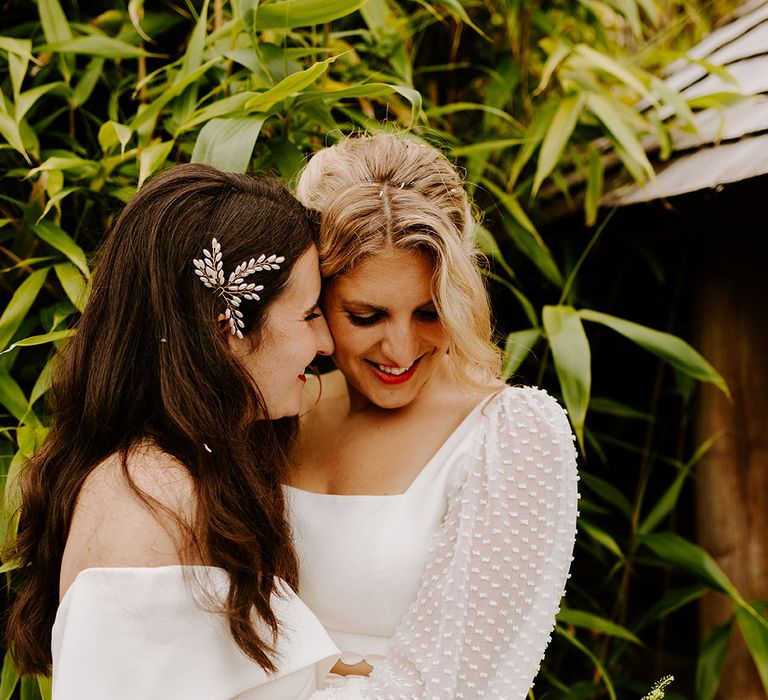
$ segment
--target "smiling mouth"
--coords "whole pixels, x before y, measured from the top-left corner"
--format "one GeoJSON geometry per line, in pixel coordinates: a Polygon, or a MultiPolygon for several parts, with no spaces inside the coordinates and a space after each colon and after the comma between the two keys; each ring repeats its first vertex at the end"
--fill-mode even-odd
{"type": "Polygon", "coordinates": [[[398,367],[385,365],[374,362],[370,360],[365,361],[371,366],[374,371],[374,375],[381,381],[387,384],[398,384],[407,382],[414,374],[422,357],[418,357],[409,367],[398,367]]]}

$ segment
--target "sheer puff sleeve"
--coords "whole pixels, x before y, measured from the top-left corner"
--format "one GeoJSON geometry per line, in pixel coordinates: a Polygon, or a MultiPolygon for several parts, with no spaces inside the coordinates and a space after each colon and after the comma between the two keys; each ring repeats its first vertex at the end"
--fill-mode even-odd
{"type": "Polygon", "coordinates": [[[470,464],[465,464],[450,490],[445,518],[433,541],[419,594],[391,640],[388,657],[365,679],[355,678],[344,681],[342,686],[317,692],[311,700],[438,700],[484,698],[523,700],[532,684],[549,641],[571,563],[577,516],[577,485],[576,452],[565,412],[546,392],[531,388],[507,388],[492,398],[484,408],[470,464]]]}

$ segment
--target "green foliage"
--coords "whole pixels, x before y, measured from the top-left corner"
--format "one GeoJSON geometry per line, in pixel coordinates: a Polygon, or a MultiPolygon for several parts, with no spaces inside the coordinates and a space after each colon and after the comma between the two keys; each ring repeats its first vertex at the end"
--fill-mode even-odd
{"type": "MultiPolygon", "coordinates": [[[[618,397],[591,395],[602,368],[591,363],[605,327],[685,376],[729,391],[717,371],[682,338],[585,306],[577,293],[582,267],[599,239],[609,216],[575,255],[563,256],[536,228],[542,211],[555,202],[582,209],[587,226],[597,224],[608,170],[619,163],[627,180],[651,178],[653,169],[641,144],[649,136],[667,143],[670,118],[689,126],[693,110],[729,99],[727,94],[687,103],[655,75],[731,4],[644,0],[531,3],[508,0],[481,4],[460,0],[440,3],[387,0],[301,0],[163,3],[113,2],[95,17],[62,0],[16,1],[18,17],[0,37],[0,160],[3,184],[0,206],[3,308],[0,318],[0,404],[3,408],[0,464],[6,513],[16,504],[15,473],[44,437],[47,420],[42,400],[52,380],[48,351],[71,335],[70,327],[87,300],[91,272],[88,261],[117,210],[155,173],[174,162],[198,161],[237,171],[275,171],[291,182],[309,153],[353,131],[401,127],[459,159],[485,222],[477,241],[489,259],[488,275],[500,294],[509,294],[523,322],[504,338],[506,379],[536,364],[540,382],[558,385],[582,451],[583,486],[578,557],[606,574],[598,590],[590,591],[575,576],[536,690],[557,697],[637,697],[649,683],[643,656],[656,639],[650,631],[712,589],[730,598],[734,613],[726,628],[739,627],[768,689],[768,629],[764,605],[747,603],[702,548],[671,532],[681,492],[711,439],[687,458],[661,458],[646,446],[626,445],[626,451],[640,467],[634,485],[598,475],[606,437],[593,427],[593,414],[655,426],[656,410],[625,405],[618,397]],[[660,565],[677,572],[665,593],[646,611],[630,606],[637,578],[656,576],[660,565]],[[660,467],[664,489],[654,502],[647,497],[653,467],[660,467]],[[632,108],[642,99],[650,107],[642,112],[632,108]],[[684,9],[689,21],[673,21],[684,9]]],[[[712,630],[698,654],[697,696],[710,698],[717,686],[726,630],[712,630]]],[[[0,697],[50,697],[45,679],[18,679],[6,660],[0,679],[0,697]]],[[[647,698],[662,698],[667,678],[647,698]]]]}

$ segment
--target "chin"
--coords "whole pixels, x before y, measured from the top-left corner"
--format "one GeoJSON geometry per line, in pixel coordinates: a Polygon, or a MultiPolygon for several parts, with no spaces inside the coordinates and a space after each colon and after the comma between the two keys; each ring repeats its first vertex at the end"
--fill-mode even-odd
{"type": "Polygon", "coordinates": [[[385,409],[396,409],[405,407],[413,401],[419,394],[421,387],[414,389],[404,387],[398,391],[385,390],[383,391],[377,387],[376,389],[365,393],[366,398],[378,407],[385,409]]]}

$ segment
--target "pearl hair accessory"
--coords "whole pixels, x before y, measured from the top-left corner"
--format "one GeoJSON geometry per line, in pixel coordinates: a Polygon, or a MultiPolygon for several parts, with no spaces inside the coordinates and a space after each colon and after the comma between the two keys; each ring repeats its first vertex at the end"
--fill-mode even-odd
{"type": "Polygon", "coordinates": [[[257,272],[280,269],[280,263],[284,262],[285,258],[274,254],[267,256],[263,254],[256,259],[252,258],[239,264],[230,275],[226,284],[223,269],[221,246],[214,236],[211,245],[211,250],[203,249],[203,259],[193,259],[195,272],[206,287],[213,289],[223,298],[226,306],[225,316],[229,324],[231,333],[241,339],[244,337],[241,330],[244,328],[243,313],[238,309],[243,299],[260,301],[258,293],[264,289],[263,285],[243,281],[246,277],[257,272]]]}

